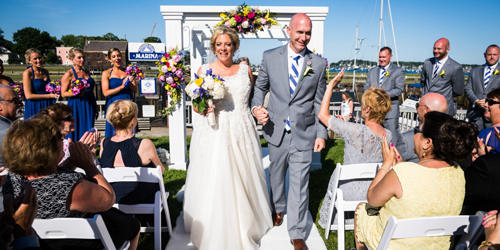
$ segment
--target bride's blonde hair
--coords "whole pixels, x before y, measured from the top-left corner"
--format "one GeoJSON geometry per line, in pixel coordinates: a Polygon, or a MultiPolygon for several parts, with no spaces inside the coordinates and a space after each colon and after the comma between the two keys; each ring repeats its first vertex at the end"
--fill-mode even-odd
{"type": "Polygon", "coordinates": [[[210,47],[213,53],[216,53],[215,48],[216,41],[219,35],[223,34],[227,34],[230,38],[232,42],[233,46],[233,52],[237,51],[239,47],[240,43],[240,41],[237,33],[234,29],[226,27],[227,26],[222,26],[215,29],[214,30],[213,34],[210,41],[210,47]]]}

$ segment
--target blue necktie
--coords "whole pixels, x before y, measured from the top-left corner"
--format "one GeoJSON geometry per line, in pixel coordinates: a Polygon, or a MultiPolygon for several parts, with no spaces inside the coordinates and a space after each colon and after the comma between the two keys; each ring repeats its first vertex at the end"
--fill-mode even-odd
{"type": "Polygon", "coordinates": [[[486,88],[488,84],[491,77],[491,67],[487,66],[487,70],[485,75],[484,78],[484,87],[486,88]]]}
{"type": "Polygon", "coordinates": [[[436,64],[436,67],[433,74],[433,78],[432,78],[433,80],[437,77],[439,68],[440,68],[440,64],[442,64],[438,61],[436,64]]]}
{"type": "Polygon", "coordinates": [[[381,65],[381,72],[382,70],[381,75],[379,82],[379,86],[381,86],[384,78],[385,78],[386,71],[385,67],[382,67],[381,65]]]}
{"type": "MultiPolygon", "coordinates": [[[[298,69],[298,61],[300,57],[300,55],[297,55],[297,56],[293,58],[291,69],[289,77],[290,91],[292,97],[293,95],[297,85],[299,73],[297,69],[298,69]]],[[[290,131],[290,121],[288,116],[285,126],[285,130],[287,131],[290,131]]]]}

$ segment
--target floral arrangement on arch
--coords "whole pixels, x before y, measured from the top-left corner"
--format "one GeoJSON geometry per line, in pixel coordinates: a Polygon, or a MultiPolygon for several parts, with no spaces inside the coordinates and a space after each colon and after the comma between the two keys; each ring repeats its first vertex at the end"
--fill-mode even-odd
{"type": "Polygon", "coordinates": [[[178,49],[177,45],[176,48],[170,47],[165,55],[161,57],[159,62],[155,62],[159,67],[158,80],[162,83],[162,87],[166,88],[167,94],[170,98],[169,107],[164,108],[161,112],[163,116],[170,115],[175,110],[182,95],[183,84],[185,80],[184,77],[185,66],[184,65],[184,53],[178,49]]]}
{"type": "Polygon", "coordinates": [[[216,28],[222,26],[224,26],[237,29],[239,33],[244,33],[242,34],[251,33],[257,33],[258,31],[262,31],[264,27],[268,27],[275,26],[279,25],[275,18],[275,13],[272,13],[268,10],[261,10],[257,7],[250,7],[244,3],[238,6],[235,10],[227,11],[221,13],[220,16],[222,20],[217,24],[213,27],[216,28]]]}

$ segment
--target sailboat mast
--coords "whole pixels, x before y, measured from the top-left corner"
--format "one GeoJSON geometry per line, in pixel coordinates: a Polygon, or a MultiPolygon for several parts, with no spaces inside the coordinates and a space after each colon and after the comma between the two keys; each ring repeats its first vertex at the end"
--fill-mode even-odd
{"type": "Polygon", "coordinates": [[[378,49],[377,54],[380,51],[381,47],[382,27],[383,29],[383,6],[384,0],[381,0],[380,15],[380,19],[379,34],[379,38],[378,49]]]}
{"type": "Polygon", "coordinates": [[[355,39],[356,44],[354,60],[353,71],[353,89],[352,89],[355,94],[356,80],[355,82],[356,74],[356,70],[357,66],[356,64],[357,54],[359,50],[358,43],[358,24],[356,27],[356,41],[355,39]]]}

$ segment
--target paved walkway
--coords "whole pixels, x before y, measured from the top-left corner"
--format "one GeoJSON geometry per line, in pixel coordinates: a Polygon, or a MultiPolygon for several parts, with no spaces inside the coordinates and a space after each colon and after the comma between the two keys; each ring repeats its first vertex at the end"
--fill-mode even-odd
{"type": "MultiPolygon", "coordinates": [[[[137,133],[136,136],[139,137],[156,137],[169,136],[169,128],[167,127],[151,127],[151,130],[143,130],[137,133]]],[[[192,134],[192,128],[186,128],[186,132],[187,136],[191,136],[192,134]]]]}

